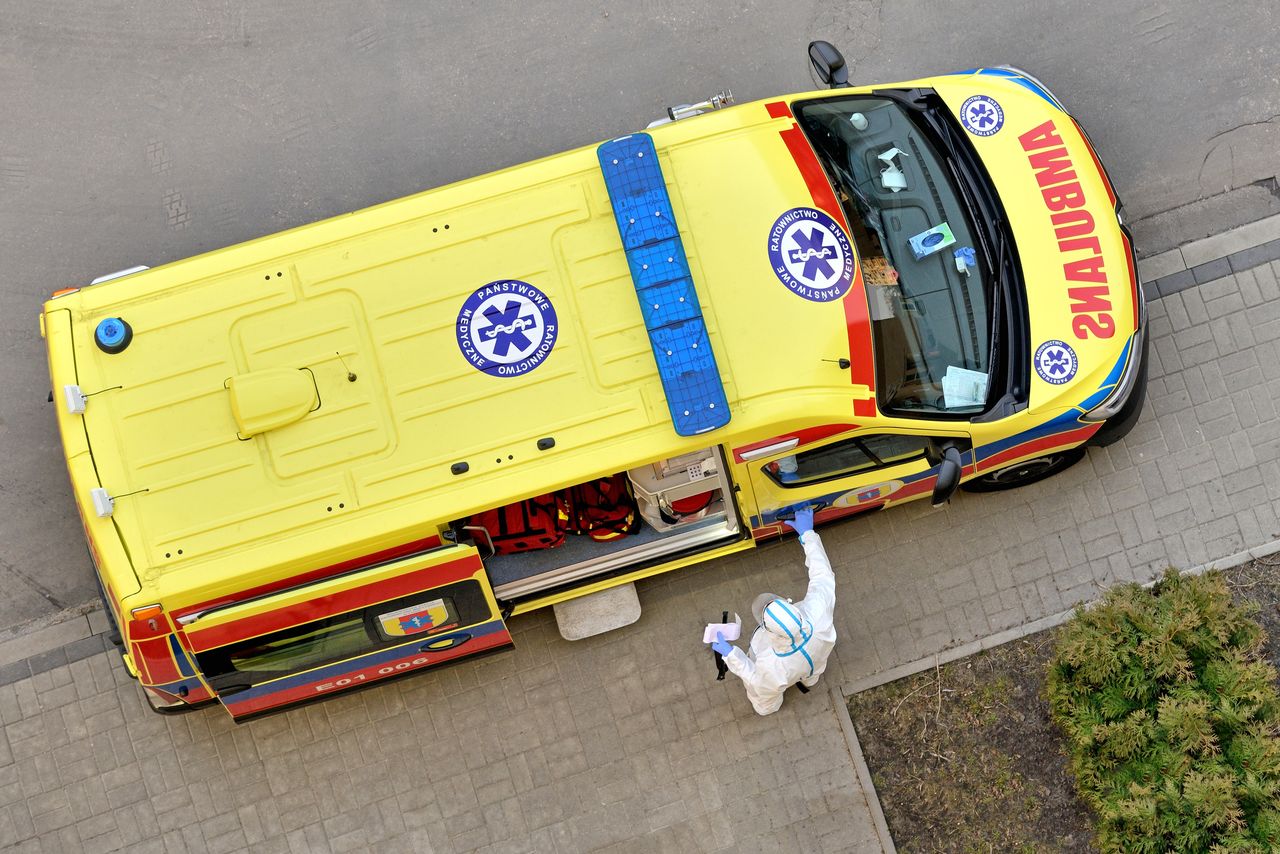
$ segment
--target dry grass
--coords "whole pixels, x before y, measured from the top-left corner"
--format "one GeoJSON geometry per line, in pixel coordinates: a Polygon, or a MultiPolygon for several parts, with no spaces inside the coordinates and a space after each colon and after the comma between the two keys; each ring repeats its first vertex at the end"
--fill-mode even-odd
{"type": "Polygon", "coordinates": [[[1087,810],[1076,797],[1058,736],[1048,719],[1048,708],[1041,696],[1045,660],[1049,657],[1052,633],[1044,633],[854,696],[849,702],[895,842],[902,852],[1090,852],[1091,822],[1087,810]]]}

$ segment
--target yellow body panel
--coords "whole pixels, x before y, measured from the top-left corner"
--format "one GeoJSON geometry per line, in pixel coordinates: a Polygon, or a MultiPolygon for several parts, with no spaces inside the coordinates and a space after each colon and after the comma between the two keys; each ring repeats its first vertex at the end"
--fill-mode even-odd
{"type": "MultiPolygon", "coordinates": [[[[854,412],[854,401],[872,397],[837,364],[869,330],[851,325],[845,305],[798,299],[773,276],[765,238],[782,211],[816,204],[782,133],[794,127],[790,115],[757,102],[652,129],[654,140],[731,411],[729,426],[691,439],[675,435],[593,145],[81,290],[48,302],[44,318],[54,384],[76,383],[93,395],[83,415],[58,414],[77,503],[113,597],[180,609],[435,534],[452,519],[709,445],[732,447],[830,423],[940,433],[935,423],[854,412]],[[526,281],[547,296],[558,314],[558,338],[546,361],[519,377],[489,375],[466,360],[454,329],[462,302],[489,282],[526,281]],[[314,379],[315,411],[274,413],[271,391],[235,402],[227,385],[291,370],[314,379]],[[119,316],[130,323],[135,338],[124,352],[109,355],[94,345],[93,330],[102,319],[119,316]],[[100,486],[119,498],[110,519],[94,517],[88,490],[100,486]]],[[[997,423],[945,427],[979,445],[1009,439],[1081,404],[1114,368],[1133,326],[1122,276],[1126,248],[1108,208],[1106,187],[1070,117],[1044,98],[1007,80],[974,73],[902,84],[934,87],[955,110],[974,93],[996,94],[1005,107],[1004,132],[975,142],[1012,222],[1027,284],[1033,345],[1052,338],[1073,342],[1081,365],[1071,383],[1049,386],[1032,375],[1029,408],[997,423]],[[1074,338],[1072,300],[1050,214],[1020,136],[1054,120],[1096,220],[1099,252],[1114,280],[1107,295],[1114,336],[1074,338]]],[[[749,546],[747,541],[520,604],[523,611],[749,546]]],[[[734,463],[740,507],[754,528],[788,496],[766,496],[745,465],[734,463]]],[[[865,295],[857,286],[847,296],[865,316],[865,295]]],[[[826,91],[784,98],[788,102],[837,95],[826,91]]]]}
{"type": "Polygon", "coordinates": [[[779,212],[810,199],[770,117],[758,107],[734,109],[654,131],[683,237],[734,417],[727,429],[689,440],[674,435],[594,151],[586,148],[89,288],[49,303],[74,318],[77,381],[86,389],[122,387],[92,398],[82,420],[93,439],[101,485],[114,495],[147,490],[118,502],[113,518],[138,574],[165,601],[200,601],[306,567],[334,563],[434,532],[436,525],[503,503],[764,429],[798,409],[817,421],[848,416],[849,375],[825,361],[848,355],[842,308],[799,300],[759,271],[763,236],[779,212]],[[501,278],[526,280],[548,294],[562,319],[559,339],[545,363],[521,378],[495,377],[476,370],[460,354],[454,330],[459,305],[474,289],[501,278]],[[296,422],[241,442],[225,383],[242,374],[283,368],[311,369],[321,407],[296,422]],[[136,336],[124,353],[104,354],[92,342],[92,329],[106,316],[126,317],[136,336]],[[765,334],[787,345],[782,360],[758,341],[765,334]],[[535,442],[553,436],[556,448],[540,453],[535,442]],[[462,477],[450,472],[462,460],[470,466],[462,477]]]}
{"type": "Polygon", "coordinates": [[[970,137],[998,190],[1015,237],[1029,299],[1032,347],[1054,338],[1071,344],[1080,366],[1071,382],[1051,386],[1033,371],[1029,409],[1042,412],[1075,405],[1098,387],[1113,368],[1136,321],[1130,254],[1112,212],[1114,201],[1087,143],[1073,119],[1027,87],[1002,77],[973,74],[922,81],[935,87],[953,111],[959,111],[968,98],[984,95],[997,96],[1004,111],[1004,127],[991,137],[970,137]],[[1058,240],[1051,203],[1063,214],[1082,209],[1088,211],[1094,222],[1084,233],[1058,240]],[[1064,206],[1077,201],[1060,197],[1078,190],[1082,197],[1078,209],[1064,206]]]}
{"type": "MultiPolygon", "coordinates": [[[[100,486],[85,427],[80,416],[68,413],[64,406],[54,406],[77,509],[85,529],[90,552],[105,590],[107,607],[112,609],[118,623],[123,619],[120,607],[122,600],[139,592],[141,587],[128,554],[111,518],[98,518],[89,499],[90,490],[100,486]]],[[[54,381],[55,401],[59,400],[62,384],[76,384],[77,372],[72,313],[52,302],[42,317],[42,327],[48,350],[50,374],[54,381]]]]}

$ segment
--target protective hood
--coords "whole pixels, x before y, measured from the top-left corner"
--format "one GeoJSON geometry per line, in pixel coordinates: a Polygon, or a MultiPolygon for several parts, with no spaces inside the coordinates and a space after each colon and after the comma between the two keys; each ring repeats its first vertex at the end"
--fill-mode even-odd
{"type": "Polygon", "coordinates": [[[799,653],[808,659],[809,655],[805,648],[813,633],[813,626],[794,605],[780,598],[775,598],[763,608],[761,626],[769,634],[772,647],[779,656],[786,656],[799,653]]]}

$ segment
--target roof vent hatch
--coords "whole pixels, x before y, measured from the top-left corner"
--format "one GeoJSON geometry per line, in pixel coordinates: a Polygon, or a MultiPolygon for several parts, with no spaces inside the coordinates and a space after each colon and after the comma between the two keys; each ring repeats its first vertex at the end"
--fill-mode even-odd
{"type": "Polygon", "coordinates": [[[319,407],[320,401],[314,377],[310,369],[277,368],[257,371],[232,377],[225,381],[224,386],[229,392],[230,405],[238,430],[238,438],[246,440],[256,435],[280,428],[295,422],[319,407]]]}

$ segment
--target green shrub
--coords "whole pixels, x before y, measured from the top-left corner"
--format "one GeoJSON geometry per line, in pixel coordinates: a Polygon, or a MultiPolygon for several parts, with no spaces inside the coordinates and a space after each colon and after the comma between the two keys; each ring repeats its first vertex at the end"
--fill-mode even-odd
{"type": "Polygon", "coordinates": [[[1081,611],[1061,630],[1046,681],[1052,716],[1067,736],[1079,792],[1099,816],[1098,841],[1105,852],[1280,852],[1280,700],[1276,694],[1274,669],[1258,656],[1264,633],[1247,608],[1233,605],[1221,575],[1183,576],[1170,570],[1152,590],[1131,584],[1113,588],[1097,606],[1081,611]]]}

